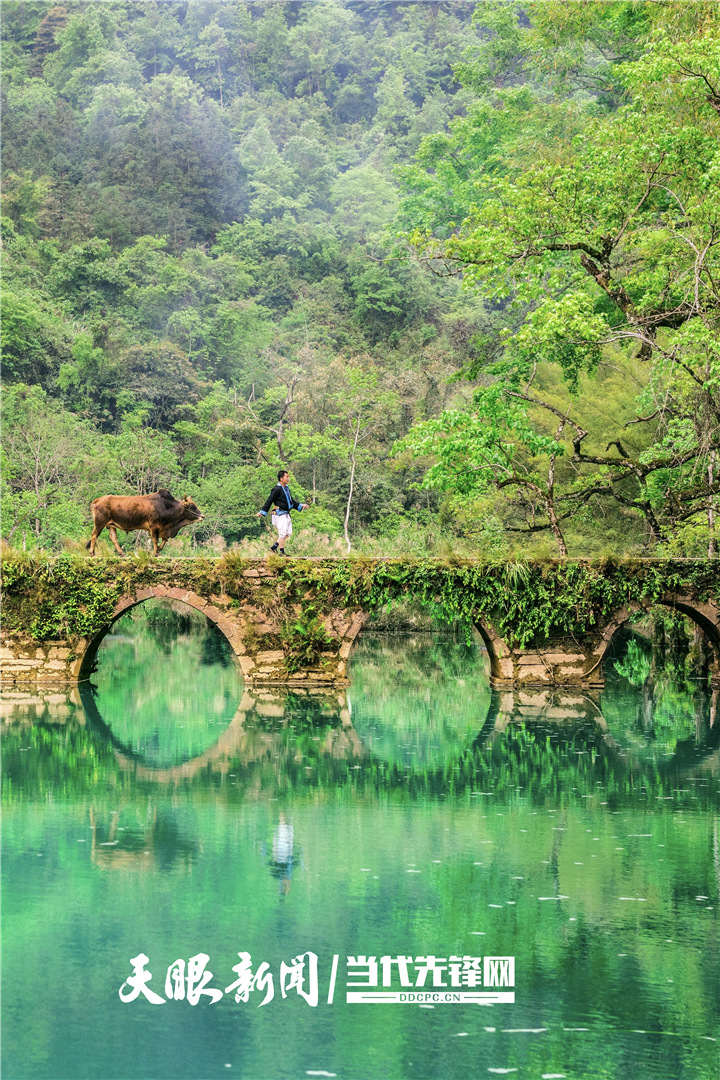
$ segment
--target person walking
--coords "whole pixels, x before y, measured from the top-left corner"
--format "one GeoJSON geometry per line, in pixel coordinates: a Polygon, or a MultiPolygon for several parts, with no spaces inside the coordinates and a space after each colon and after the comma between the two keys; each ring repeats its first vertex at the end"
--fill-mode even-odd
{"type": "Polygon", "coordinates": [[[257,513],[257,517],[265,517],[272,506],[272,516],[273,523],[278,533],[278,540],[272,545],[270,550],[281,555],[285,555],[284,547],[286,539],[292,535],[291,509],[301,511],[309,506],[293,499],[289,489],[289,475],[287,471],[278,471],[278,483],[272,490],[262,509],[257,513]]]}

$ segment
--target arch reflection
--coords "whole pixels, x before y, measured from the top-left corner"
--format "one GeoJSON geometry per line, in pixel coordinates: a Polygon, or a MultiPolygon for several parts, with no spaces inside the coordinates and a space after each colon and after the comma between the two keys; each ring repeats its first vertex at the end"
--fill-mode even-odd
{"type": "Polygon", "coordinates": [[[452,640],[400,635],[375,641],[368,634],[362,667],[356,658],[353,683],[348,692],[246,690],[225,727],[208,726],[210,742],[182,760],[168,763],[149,757],[119,733],[102,710],[100,697],[83,690],[84,705],[93,726],[111,742],[118,765],[143,782],[170,784],[213,777],[259,797],[263,792],[289,790],[299,786],[344,784],[375,776],[391,786],[405,779],[423,783],[432,778],[432,790],[444,791],[453,775],[492,775],[492,769],[506,764],[510,755],[542,773],[544,759],[559,746],[567,756],[587,754],[615,770],[670,776],[711,759],[718,742],[718,691],[676,697],[667,721],[664,742],[632,735],[642,708],[630,693],[550,689],[491,691],[483,657],[452,640]]]}
{"type": "Polygon", "coordinates": [[[243,680],[227,640],[201,613],[176,601],[149,601],[120,617],[97,649],[96,669],[92,683],[79,684],[84,707],[108,728],[116,745],[151,768],[167,768],[196,758],[206,751],[233,719],[242,695],[243,680]]]}

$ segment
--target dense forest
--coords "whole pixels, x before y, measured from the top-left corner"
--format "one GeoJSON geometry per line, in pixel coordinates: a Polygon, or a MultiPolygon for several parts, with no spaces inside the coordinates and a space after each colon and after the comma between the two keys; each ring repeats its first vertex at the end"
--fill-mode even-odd
{"type": "Polygon", "coordinates": [[[174,540],[169,550],[264,552],[269,542],[256,516],[281,466],[290,470],[293,494],[311,504],[292,543],[294,553],[539,554],[715,554],[720,498],[720,7],[717,3],[560,0],[535,3],[306,1],[296,2],[4,2],[2,6],[3,540],[18,549],[83,550],[95,496],[167,489],[194,498],[206,519],[174,540]]]}

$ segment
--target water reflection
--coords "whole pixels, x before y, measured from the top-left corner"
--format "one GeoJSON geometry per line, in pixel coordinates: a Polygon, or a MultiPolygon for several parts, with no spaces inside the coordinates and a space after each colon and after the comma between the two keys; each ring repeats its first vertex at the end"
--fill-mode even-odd
{"type": "Polygon", "coordinates": [[[444,633],[416,634],[374,634],[367,632],[361,636],[352,657],[349,672],[351,683],[348,700],[354,726],[367,750],[377,760],[391,765],[411,769],[436,767],[467,750],[486,721],[491,702],[487,654],[478,642],[468,643],[444,633]]]}
{"type": "Polygon", "coordinates": [[[601,701],[603,712],[611,728],[625,748],[642,756],[660,759],[669,757],[686,758],[707,742],[718,723],[718,688],[708,690],[708,670],[702,656],[688,656],[687,651],[668,654],[638,634],[627,634],[616,643],[605,666],[606,684],[601,701]]]}
{"type": "Polygon", "coordinates": [[[91,840],[90,858],[93,864],[103,871],[116,871],[142,873],[173,870],[189,872],[199,853],[200,847],[197,841],[185,837],[174,814],[166,808],[159,809],[152,803],[148,803],[141,814],[134,808],[125,808],[108,813],[92,804],[89,809],[91,840]]]}
{"type": "MultiPolygon", "coordinates": [[[[602,781],[613,799],[631,803],[639,790],[669,797],[684,777],[707,778],[720,774],[720,723],[709,723],[717,708],[717,691],[707,696],[698,732],[691,739],[678,738],[671,754],[651,754],[619,739],[601,707],[603,695],[540,690],[535,692],[495,692],[489,695],[486,716],[460,724],[435,725],[431,756],[426,741],[411,744],[406,735],[394,760],[386,749],[394,746],[390,721],[385,735],[382,717],[373,711],[373,725],[363,729],[363,710],[351,710],[351,695],[301,692],[243,694],[235,715],[219,735],[212,728],[213,743],[192,759],[162,768],[149,765],[117,740],[98,709],[102,702],[95,694],[52,695],[53,700],[15,698],[5,702],[4,765],[6,777],[22,791],[48,791],[59,785],[69,792],[89,790],[100,781],[116,789],[189,785],[223,791],[227,799],[276,797],[301,790],[396,791],[414,797],[494,791],[497,795],[520,789],[539,802],[557,792],[584,793],[602,781]]],[[[119,850],[126,850],[121,837],[104,837],[103,844],[117,839],[119,850]]]]}
{"type": "Polygon", "coordinates": [[[669,773],[691,767],[713,751],[717,743],[717,691],[709,693],[680,666],[659,665],[648,644],[630,634],[606,666],[607,688],[603,693],[553,690],[491,692],[487,659],[479,640],[469,643],[446,634],[363,634],[351,660],[349,693],[244,691],[228,642],[198,611],[170,602],[157,601],[143,605],[122,618],[99,648],[94,682],[80,687],[80,701],[37,701],[30,713],[36,722],[54,705],[57,715],[74,716],[111,744],[117,765],[139,781],[163,784],[189,782],[209,775],[248,779],[251,771],[261,786],[274,773],[276,783],[315,783],[348,770],[379,773],[390,783],[395,775],[441,787],[448,769],[468,775],[468,761],[522,754],[533,747],[594,754],[616,770],[639,768],[669,773]]]}
{"type": "Polygon", "coordinates": [[[107,728],[117,748],[151,768],[161,769],[198,759],[234,717],[242,694],[242,679],[228,641],[203,614],[174,601],[148,601],[122,616],[101,643],[97,653],[92,683],[81,684],[80,690],[86,711],[107,728]]]}
{"type": "MultiPolygon", "coordinates": [[[[452,641],[418,636],[368,639],[348,694],[242,693],[223,727],[207,696],[207,741],[184,745],[191,758],[149,752],[124,719],[117,735],[114,709],[123,687],[88,695],[17,694],[4,700],[4,902],[14,921],[5,939],[4,1074],[29,1078],[172,1075],[187,1080],[226,1074],[226,1064],[246,1080],[278,1075],[392,1076],[398,1080],[440,1080],[498,1073],[581,1076],[587,1080],[631,1074],[708,1080],[717,1067],[717,913],[720,902],[716,701],[700,694],[700,726],[687,730],[688,696],[678,690],[676,729],[660,739],[635,739],[642,687],[622,689],[624,705],[611,694],[490,693],[482,679],[482,659],[452,641]],[[179,957],[206,951],[218,986],[230,985],[240,949],[273,969],[312,948],[326,974],[334,954],[516,956],[517,1003],[509,1007],[358,1010],[346,1005],[339,985],[335,1005],[310,1008],[295,993],[261,1008],[227,995],[215,1008],[123,1006],[116,992],[141,948],[150,958],[154,984],[162,991],[164,972],[179,957]],[[67,1030],[82,1030],[87,1037],[68,1040],[67,1030]]],[[[175,693],[162,648],[141,681],[150,700],[175,693]]],[[[169,706],[154,713],[160,740],[176,715],[169,706]]]]}
{"type": "Polygon", "coordinates": [[[286,896],[290,890],[293,867],[296,857],[294,827],[291,823],[287,821],[283,812],[281,812],[273,834],[271,854],[269,860],[270,871],[273,877],[278,880],[279,893],[286,896]]]}

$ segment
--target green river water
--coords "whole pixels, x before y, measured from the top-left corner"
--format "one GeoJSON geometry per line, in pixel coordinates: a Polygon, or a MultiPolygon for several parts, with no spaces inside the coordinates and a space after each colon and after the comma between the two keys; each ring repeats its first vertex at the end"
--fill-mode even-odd
{"type": "Polygon", "coordinates": [[[720,1074],[720,824],[720,775],[715,698],[683,674],[653,673],[642,647],[607,665],[607,689],[597,694],[491,694],[483,650],[449,634],[363,634],[352,657],[349,691],[318,696],[246,692],[224,639],[199,616],[154,604],[121,618],[101,646],[93,684],[71,694],[7,695],[3,708],[3,1075],[6,1080],[152,1078],[418,1078],[565,1077],[580,1080],[716,1080],[720,1074]],[[486,1003],[437,1000],[464,972],[461,992],[486,992],[484,957],[514,958],[513,1002],[486,1003]],[[372,987],[373,965],[358,960],[377,958],[377,989],[426,999],[350,1003],[345,996],[362,971],[372,987]],[[247,970],[259,978],[244,1000],[226,991],[247,970]],[[142,955],[150,982],[134,976],[132,959],[142,955]]]}

